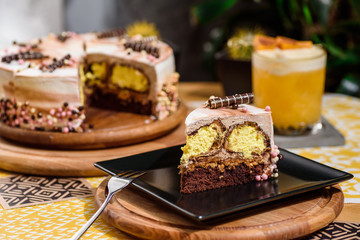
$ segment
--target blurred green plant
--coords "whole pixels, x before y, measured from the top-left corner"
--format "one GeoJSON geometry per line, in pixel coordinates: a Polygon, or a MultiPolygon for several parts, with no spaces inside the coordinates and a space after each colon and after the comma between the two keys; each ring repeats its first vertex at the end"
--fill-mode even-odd
{"type": "Polygon", "coordinates": [[[353,80],[353,87],[359,82],[360,64],[360,1],[354,0],[297,0],[277,0],[277,7],[282,18],[285,31],[291,36],[297,38],[309,39],[316,43],[322,44],[327,51],[328,55],[327,62],[327,91],[336,91],[360,96],[360,92],[346,91],[347,87],[342,85],[345,79],[350,75],[353,80]]]}
{"type": "Polygon", "coordinates": [[[192,20],[197,24],[205,24],[221,16],[222,16],[238,2],[238,0],[208,0],[206,1],[202,1],[198,3],[193,5],[191,8],[191,12],[192,20]]]}

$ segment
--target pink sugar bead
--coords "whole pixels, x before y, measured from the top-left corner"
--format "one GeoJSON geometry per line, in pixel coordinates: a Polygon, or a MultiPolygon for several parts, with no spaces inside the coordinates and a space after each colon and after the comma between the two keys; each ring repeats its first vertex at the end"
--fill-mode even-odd
{"type": "Polygon", "coordinates": [[[53,125],[53,122],[50,120],[48,120],[48,125],[53,125]]]}
{"type": "Polygon", "coordinates": [[[155,61],[156,59],[154,56],[150,55],[148,55],[148,59],[151,61],[155,61]]]}
{"type": "Polygon", "coordinates": [[[51,109],[50,111],[50,115],[54,115],[55,113],[55,109],[51,109]]]}
{"type": "Polygon", "coordinates": [[[23,64],[24,62],[24,60],[23,59],[19,59],[18,62],[19,64],[23,64]]]}
{"type": "Polygon", "coordinates": [[[257,175],[255,178],[256,181],[260,181],[261,179],[260,175],[257,175]]]}
{"type": "Polygon", "coordinates": [[[61,112],[61,116],[64,117],[66,116],[66,112],[61,112]]]}
{"type": "Polygon", "coordinates": [[[68,133],[69,131],[70,130],[66,127],[65,126],[62,130],[64,133],[68,133]]]}
{"type": "Polygon", "coordinates": [[[263,180],[267,180],[268,178],[269,177],[265,174],[264,173],[261,177],[263,180]]]}
{"type": "Polygon", "coordinates": [[[21,111],[21,115],[25,115],[25,111],[21,111]]]}
{"type": "Polygon", "coordinates": [[[271,157],[275,158],[276,156],[277,158],[277,154],[278,155],[276,151],[274,151],[271,153],[271,157]]]}
{"type": "Polygon", "coordinates": [[[58,110],[60,112],[64,111],[63,110],[62,107],[59,107],[58,110]]]}
{"type": "Polygon", "coordinates": [[[58,118],[62,115],[58,112],[56,115],[58,118]]]}
{"type": "Polygon", "coordinates": [[[276,145],[274,145],[274,149],[277,150],[278,148],[278,146],[276,145]]]}
{"type": "Polygon", "coordinates": [[[270,106],[266,106],[265,109],[265,111],[271,111],[271,110],[270,106]]]}
{"type": "Polygon", "coordinates": [[[71,116],[72,114],[72,112],[71,111],[67,111],[67,116],[71,116]]]}
{"type": "Polygon", "coordinates": [[[30,127],[31,130],[35,130],[35,127],[33,126],[30,127]]]}
{"type": "Polygon", "coordinates": [[[247,107],[242,107],[241,111],[242,109],[242,112],[246,113],[248,111],[247,107]]]}

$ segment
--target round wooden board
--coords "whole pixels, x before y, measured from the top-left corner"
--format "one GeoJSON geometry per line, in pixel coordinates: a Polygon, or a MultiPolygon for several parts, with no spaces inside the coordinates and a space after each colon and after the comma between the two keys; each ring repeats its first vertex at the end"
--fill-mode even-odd
{"type": "Polygon", "coordinates": [[[35,131],[11,127],[0,122],[0,136],[18,143],[30,146],[58,149],[96,149],[114,147],[127,145],[142,142],[159,137],[168,133],[184,121],[187,114],[187,109],[182,103],[178,110],[170,116],[162,120],[154,120],[149,116],[123,112],[119,112],[90,108],[87,112],[87,122],[93,124],[94,128],[82,133],[67,133],[35,131]]]}
{"type": "Polygon", "coordinates": [[[19,173],[50,176],[74,176],[79,177],[107,175],[95,167],[93,163],[100,161],[123,157],[149,151],[185,143],[185,125],[182,123],[172,131],[166,135],[146,142],[125,146],[114,148],[87,150],[61,150],[34,148],[27,146],[17,144],[0,137],[0,168],[6,170],[19,173]]]}
{"type": "MultiPolygon", "coordinates": [[[[150,239],[272,239],[276,240],[281,239],[290,239],[302,237],[312,233],[326,226],[334,220],[340,213],[343,207],[344,199],[343,194],[339,185],[336,185],[270,203],[248,210],[234,214],[224,219],[206,223],[196,222],[178,214],[168,207],[162,206],[160,202],[149,198],[146,194],[130,188],[125,189],[115,195],[102,214],[105,221],[126,233],[139,238],[150,239]]],[[[95,195],[95,201],[97,206],[101,205],[105,198],[105,190],[108,177],[98,188],[95,195]]]]}

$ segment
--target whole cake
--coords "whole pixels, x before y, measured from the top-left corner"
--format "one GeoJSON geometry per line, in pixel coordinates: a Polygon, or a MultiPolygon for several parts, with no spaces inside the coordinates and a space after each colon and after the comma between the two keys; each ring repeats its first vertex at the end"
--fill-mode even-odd
{"type": "Polygon", "coordinates": [[[174,55],[171,47],[155,37],[127,36],[122,29],[109,31],[80,34],[69,32],[65,32],[59,35],[50,34],[45,37],[24,43],[14,42],[12,46],[0,50],[0,111],[1,121],[10,126],[38,130],[66,132],[83,132],[86,127],[84,123],[87,106],[152,115],[156,119],[164,119],[178,109],[179,102],[177,91],[177,84],[179,76],[175,71],[174,55]]]}
{"type": "Polygon", "coordinates": [[[189,193],[230,186],[247,183],[254,180],[259,181],[266,180],[272,177],[277,177],[278,173],[276,164],[280,157],[278,148],[274,143],[273,126],[270,108],[261,109],[244,103],[250,103],[253,99],[253,94],[241,94],[223,98],[210,98],[207,105],[196,109],[189,114],[185,121],[186,127],[186,144],[182,149],[183,153],[179,166],[181,177],[181,192],[185,193],[189,193]]]}

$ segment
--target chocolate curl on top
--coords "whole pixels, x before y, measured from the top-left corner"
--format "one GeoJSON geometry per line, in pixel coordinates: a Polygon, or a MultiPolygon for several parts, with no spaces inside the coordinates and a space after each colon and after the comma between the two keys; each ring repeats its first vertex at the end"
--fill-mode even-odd
{"type": "Polygon", "coordinates": [[[236,94],[231,96],[227,96],[223,98],[217,97],[211,97],[207,102],[206,107],[209,107],[210,109],[214,109],[222,107],[231,107],[236,106],[240,104],[247,104],[252,102],[254,98],[254,94],[252,93],[246,93],[244,94],[236,94]]]}

